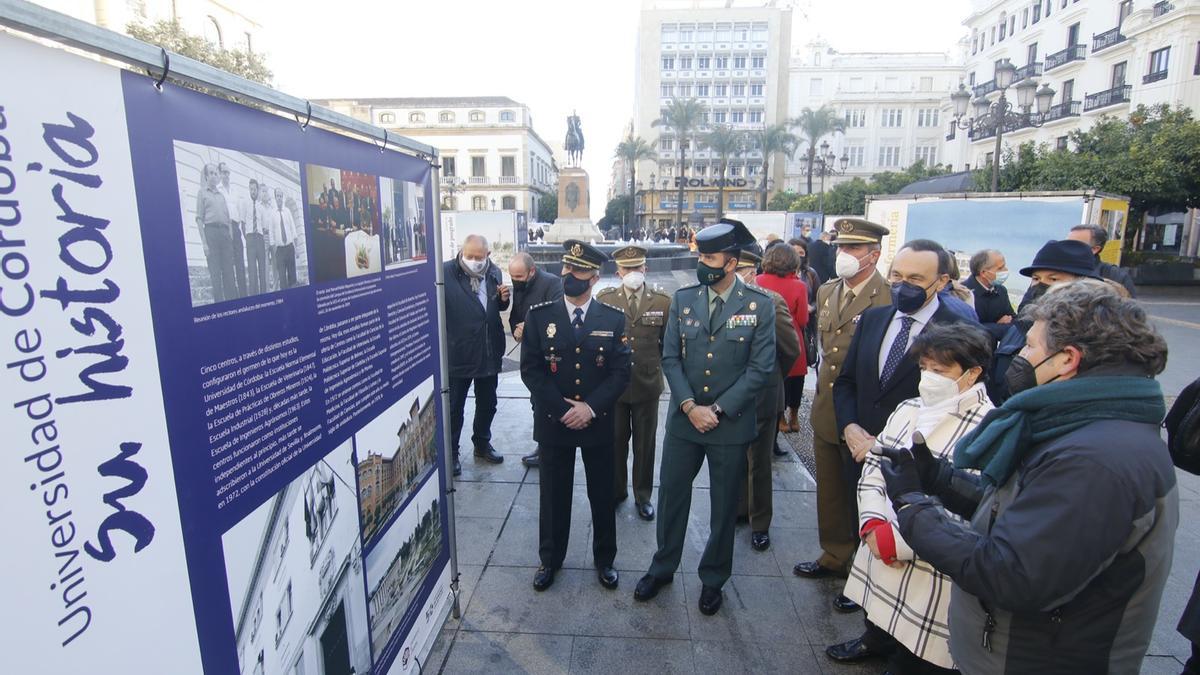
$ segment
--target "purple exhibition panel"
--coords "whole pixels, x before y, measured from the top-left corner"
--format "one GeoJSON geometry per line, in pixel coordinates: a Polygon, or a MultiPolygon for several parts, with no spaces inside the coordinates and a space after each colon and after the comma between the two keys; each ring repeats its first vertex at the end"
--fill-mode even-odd
{"type": "Polygon", "coordinates": [[[13,672],[405,673],[419,669],[451,602],[437,297],[431,162],[297,122],[287,117],[169,84],[158,90],[147,77],[13,37],[0,35],[4,62],[40,64],[0,76],[0,340],[4,364],[0,419],[14,448],[5,454],[3,512],[15,524],[0,603],[29,609],[4,621],[17,645],[13,672]]]}

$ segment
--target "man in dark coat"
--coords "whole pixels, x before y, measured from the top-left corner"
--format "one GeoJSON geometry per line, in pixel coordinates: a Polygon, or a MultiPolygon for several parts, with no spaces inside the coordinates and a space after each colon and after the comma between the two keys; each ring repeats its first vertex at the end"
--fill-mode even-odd
{"type": "Polygon", "coordinates": [[[974,254],[969,261],[970,277],[962,284],[973,292],[974,300],[974,308],[982,326],[995,341],[999,341],[1009,329],[1016,317],[1007,289],[1004,285],[1009,273],[1003,253],[994,249],[984,249],[974,254]]]}
{"type": "Polygon", "coordinates": [[[502,273],[491,260],[487,239],[478,235],[468,235],[458,256],[444,263],[446,323],[454,329],[449,334],[448,358],[451,413],[451,447],[454,455],[453,475],[460,476],[459,444],[464,418],[465,403],[469,389],[474,386],[475,410],[472,440],[476,458],[499,464],[504,458],[492,448],[490,426],[495,415],[497,403],[496,394],[505,342],[500,313],[509,306],[510,290],[503,282],[502,273]]]}
{"type": "Polygon", "coordinates": [[[630,377],[630,351],[624,340],[625,319],[623,313],[590,297],[607,255],[582,241],[566,240],[563,258],[563,298],[532,307],[526,316],[521,355],[521,375],[534,400],[534,438],[541,449],[539,524],[539,552],[541,565],[534,575],[533,587],[540,592],[550,587],[565,559],[570,529],[576,447],[584,462],[593,531],[593,559],[599,581],[605,588],[616,589],[619,577],[614,567],[616,543],[613,442],[615,425],[612,412],[630,377]]]}
{"type": "Polygon", "coordinates": [[[1098,225],[1078,225],[1071,228],[1067,236],[1068,239],[1084,242],[1090,246],[1096,265],[1096,272],[1101,278],[1106,279],[1119,283],[1128,293],[1130,298],[1136,298],[1136,288],[1129,271],[1118,266],[1102,261],[1099,256],[1108,240],[1108,234],[1105,228],[1098,225]]]}
{"type": "MultiPolygon", "coordinates": [[[[534,306],[562,298],[563,294],[561,279],[553,274],[538,270],[531,256],[524,252],[518,252],[509,263],[509,272],[513,286],[513,303],[509,318],[509,326],[515,340],[521,343],[524,330],[524,324],[528,310],[534,306]]],[[[522,463],[531,468],[537,468],[539,463],[539,450],[535,448],[534,452],[522,457],[522,463]]]]}
{"type": "Polygon", "coordinates": [[[835,261],[837,253],[836,247],[828,242],[833,238],[829,232],[821,232],[818,238],[810,243],[808,252],[809,264],[810,268],[814,270],[822,283],[835,278],[835,261]]]}

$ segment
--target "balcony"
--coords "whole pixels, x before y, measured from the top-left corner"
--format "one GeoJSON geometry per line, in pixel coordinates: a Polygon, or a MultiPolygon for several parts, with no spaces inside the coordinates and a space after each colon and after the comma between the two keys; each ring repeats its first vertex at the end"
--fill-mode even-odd
{"type": "Polygon", "coordinates": [[[1143,84],[1148,84],[1166,79],[1168,74],[1168,70],[1164,69],[1165,70],[1155,71],[1149,73],[1143,77],[1143,84]]]}
{"type": "Polygon", "coordinates": [[[1174,9],[1173,4],[1167,0],[1161,0],[1153,5],[1153,17],[1156,18],[1164,15],[1174,9]]]}
{"type": "Polygon", "coordinates": [[[441,185],[456,185],[459,178],[453,175],[444,175],[440,177],[440,181],[441,185]]]}
{"type": "Polygon", "coordinates": [[[1127,39],[1120,31],[1120,26],[1099,34],[1094,34],[1093,39],[1092,52],[1096,53],[1123,42],[1127,39]]]}
{"type": "Polygon", "coordinates": [[[1085,113],[1114,105],[1129,102],[1131,93],[1132,85],[1127,84],[1118,86],[1108,90],[1085,96],[1083,109],[1085,113]]]}
{"type": "Polygon", "coordinates": [[[1019,82],[1026,79],[1041,76],[1043,72],[1043,62],[1033,62],[1017,69],[1014,78],[1014,82],[1019,82]]]}
{"type": "Polygon", "coordinates": [[[1049,110],[1042,119],[1042,123],[1048,123],[1070,117],[1078,117],[1080,114],[1081,102],[1077,101],[1069,101],[1051,106],[1049,110]]]}
{"type": "Polygon", "coordinates": [[[1044,63],[1044,71],[1048,72],[1055,68],[1062,66],[1069,63],[1084,60],[1086,53],[1086,45],[1079,44],[1070,46],[1063,50],[1047,56],[1044,63]]]}
{"type": "Polygon", "coordinates": [[[504,185],[516,185],[518,182],[518,177],[514,176],[499,176],[499,184],[504,185]]]}
{"type": "Polygon", "coordinates": [[[973,91],[975,96],[985,96],[998,90],[994,79],[974,86],[973,91]]]}
{"type": "MultiPolygon", "coordinates": [[[[995,127],[991,127],[983,130],[972,130],[970,133],[970,138],[972,142],[977,142],[995,137],[996,133],[995,127]]],[[[1025,116],[1018,120],[1014,120],[1004,125],[1004,133],[1008,134],[1030,126],[1029,118],[1025,116]]]]}
{"type": "Polygon", "coordinates": [[[468,179],[468,183],[474,185],[480,185],[487,184],[487,180],[488,180],[486,176],[470,176],[468,179]]]}

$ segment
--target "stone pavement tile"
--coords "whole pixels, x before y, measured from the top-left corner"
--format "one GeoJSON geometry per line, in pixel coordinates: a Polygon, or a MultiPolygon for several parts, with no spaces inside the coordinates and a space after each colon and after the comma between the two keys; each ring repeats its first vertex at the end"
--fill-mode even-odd
{"type": "Polygon", "coordinates": [[[455,518],[457,548],[457,552],[460,565],[485,565],[494,548],[504,522],[504,518],[491,518],[465,517],[460,515],[455,518]]]}
{"type": "Polygon", "coordinates": [[[1185,660],[1190,656],[1191,648],[1190,642],[1176,631],[1176,626],[1191,595],[1196,578],[1195,573],[1195,557],[1189,558],[1177,548],[1175,552],[1173,569],[1165,587],[1156,624],[1148,653],[1155,655],[1166,655],[1178,657],[1185,660]]]}
{"type": "Polygon", "coordinates": [[[776,490],[773,494],[773,510],[772,527],[801,528],[812,528],[817,526],[816,507],[816,492],[784,491],[776,490]]]}
{"type": "MultiPolygon", "coordinates": [[[[540,565],[539,548],[539,528],[536,514],[529,518],[520,516],[525,512],[514,509],[501,533],[491,557],[491,564],[496,565],[520,567],[525,566],[536,567],[540,565]]],[[[568,540],[566,556],[563,563],[564,568],[592,569],[593,565],[589,542],[591,530],[590,516],[585,512],[581,515],[576,508],[572,513],[571,529],[568,540]]]]}
{"type": "Polygon", "coordinates": [[[454,501],[456,517],[505,518],[517,494],[519,485],[510,483],[494,483],[486,482],[476,483],[456,483],[454,501]]]}
{"type": "Polygon", "coordinates": [[[1183,667],[1183,661],[1170,656],[1147,656],[1143,661],[1142,667],[1140,671],[1141,675],[1179,675],[1183,667]]]}
{"type": "Polygon", "coordinates": [[[552,588],[540,593],[531,588],[534,568],[489,566],[484,572],[462,624],[471,630],[581,635],[619,637],[688,638],[688,624],[683,585],[677,582],[663,589],[658,597],[647,603],[634,602],[632,595],[637,579],[626,574],[617,590],[608,590],[599,585],[593,570],[561,570],[552,588]]]}
{"type": "Polygon", "coordinates": [[[460,459],[463,470],[462,475],[453,479],[458,483],[496,482],[505,483],[520,483],[526,480],[526,474],[531,471],[520,462],[520,454],[505,454],[505,461],[499,464],[495,464],[477,459],[469,452],[462,455],[460,459]]]}
{"type": "Polygon", "coordinates": [[[442,667],[456,636],[457,630],[453,628],[444,627],[439,633],[431,649],[430,653],[422,663],[424,672],[436,673],[441,672],[442,667]]]}
{"type": "Polygon", "coordinates": [[[691,643],[687,640],[614,638],[576,636],[571,661],[571,673],[620,673],[624,675],[653,675],[677,673],[681,674],[694,672],[691,643]]]}
{"type": "Polygon", "coordinates": [[[687,606],[692,638],[696,640],[766,643],[771,646],[781,643],[799,643],[803,641],[803,633],[794,606],[790,601],[784,581],[778,578],[734,575],[724,586],[724,602],[719,612],[711,617],[703,615],[696,604],[700,595],[701,583],[697,577],[685,576],[684,581],[690,601],[687,606]]]}
{"type": "Polygon", "coordinates": [[[775,457],[772,464],[773,486],[775,491],[794,491],[815,492],[816,484],[797,456],[794,453],[784,457],[775,457]]]}
{"type": "Polygon", "coordinates": [[[832,599],[844,589],[845,579],[807,579],[789,575],[784,581],[809,642],[822,654],[825,647],[857,637],[862,634],[864,627],[862,611],[848,614],[838,613],[832,609],[832,599]]]}
{"type": "Polygon", "coordinates": [[[557,674],[569,672],[573,638],[569,635],[541,635],[514,633],[495,633],[460,631],[451,647],[442,672],[450,674],[461,673],[504,673],[557,674]]]}
{"type": "MultiPolygon", "coordinates": [[[[484,568],[482,565],[459,565],[459,600],[460,612],[465,613],[484,568]]],[[[448,617],[445,626],[447,628],[457,628],[461,619],[454,619],[452,612],[448,617]]]]}
{"type": "Polygon", "coordinates": [[[780,575],[785,578],[794,577],[792,569],[797,562],[815,560],[820,552],[818,532],[815,528],[790,528],[778,527],[772,529],[772,550],[779,568],[780,575]]]}
{"type": "Polygon", "coordinates": [[[723,675],[771,673],[786,673],[798,675],[817,675],[821,672],[811,648],[802,640],[794,640],[768,645],[731,641],[697,641],[691,642],[696,666],[696,672],[702,674],[723,675]]]}

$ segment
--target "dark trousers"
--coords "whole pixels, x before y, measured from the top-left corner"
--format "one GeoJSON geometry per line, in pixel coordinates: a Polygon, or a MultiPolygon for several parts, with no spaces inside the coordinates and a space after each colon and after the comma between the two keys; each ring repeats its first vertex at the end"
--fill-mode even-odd
{"type": "Polygon", "coordinates": [[[777,402],[779,392],[776,386],[763,390],[756,412],[757,435],[746,450],[748,473],[739,501],[738,514],[747,516],[752,532],[768,532],[773,516],[773,487],[772,483],[773,453],[778,431],[777,420],[777,402]]]}
{"type": "Polygon", "coordinates": [[[238,298],[235,271],[233,260],[233,246],[229,225],[217,223],[205,225],[205,238],[207,242],[206,260],[212,286],[214,303],[238,298]]]}
{"type": "MultiPolygon", "coordinates": [[[[540,447],[539,485],[540,495],[539,524],[539,553],[542,566],[552,569],[561,568],[566,554],[570,531],[575,461],[575,447],[556,446],[542,443],[540,447]]],[[[584,464],[593,531],[593,559],[596,567],[613,566],[617,549],[616,538],[615,507],[613,493],[613,472],[612,447],[607,445],[579,448],[584,464]]]]}
{"type": "Polygon", "coordinates": [[[238,290],[238,297],[245,297],[247,294],[247,276],[244,245],[241,229],[237,224],[231,226],[232,248],[232,252],[235,274],[236,286],[238,290]]]}
{"type": "Polygon", "coordinates": [[[783,381],[784,390],[785,406],[789,408],[798,408],[802,405],[805,379],[805,375],[785,377],[783,381]]]}
{"type": "Polygon", "coordinates": [[[497,396],[498,376],[494,375],[489,377],[467,378],[449,377],[450,391],[451,450],[457,458],[461,433],[464,422],[464,412],[467,395],[473,383],[475,396],[475,409],[472,439],[475,449],[486,448],[490,444],[491,436],[490,427],[497,409],[497,396]]]}
{"type": "Polygon", "coordinates": [[[828,443],[818,436],[814,436],[813,443],[815,461],[817,489],[818,533],[822,554],[818,561],[821,566],[838,571],[848,570],[860,541],[858,536],[857,481],[862,467],[853,460],[848,447],[840,443],[828,443]]]}
{"type": "Polygon", "coordinates": [[[653,487],[653,473],[656,451],[656,433],[659,403],[658,397],[648,400],[631,403],[617,402],[614,415],[616,425],[614,446],[615,464],[615,477],[614,492],[617,498],[623,498],[627,495],[629,478],[628,459],[631,439],[633,456],[632,478],[634,498],[637,504],[650,504],[653,487]]]}
{"type": "Polygon", "coordinates": [[[887,656],[887,672],[899,675],[958,675],[960,671],[941,667],[928,662],[915,655],[905,646],[896,640],[891,635],[868,620],[864,618],[866,629],[861,638],[864,644],[873,651],[887,656]]]}
{"type": "Polygon", "coordinates": [[[275,252],[275,261],[279,286],[280,290],[290,288],[295,286],[297,282],[295,253],[294,244],[289,244],[276,247],[275,252]]]}
{"type": "Polygon", "coordinates": [[[746,473],[746,445],[702,445],[674,436],[668,431],[665,437],[658,498],[657,549],[648,573],[660,579],[670,578],[679,567],[690,510],[693,482],[702,464],[707,460],[710,480],[710,535],[698,567],[699,577],[704,585],[720,589],[731,575],[737,502],[746,473]]]}
{"type": "Polygon", "coordinates": [[[268,292],[266,262],[266,248],[264,236],[260,234],[249,233],[245,236],[246,244],[246,256],[248,279],[248,289],[251,296],[268,292]]]}

